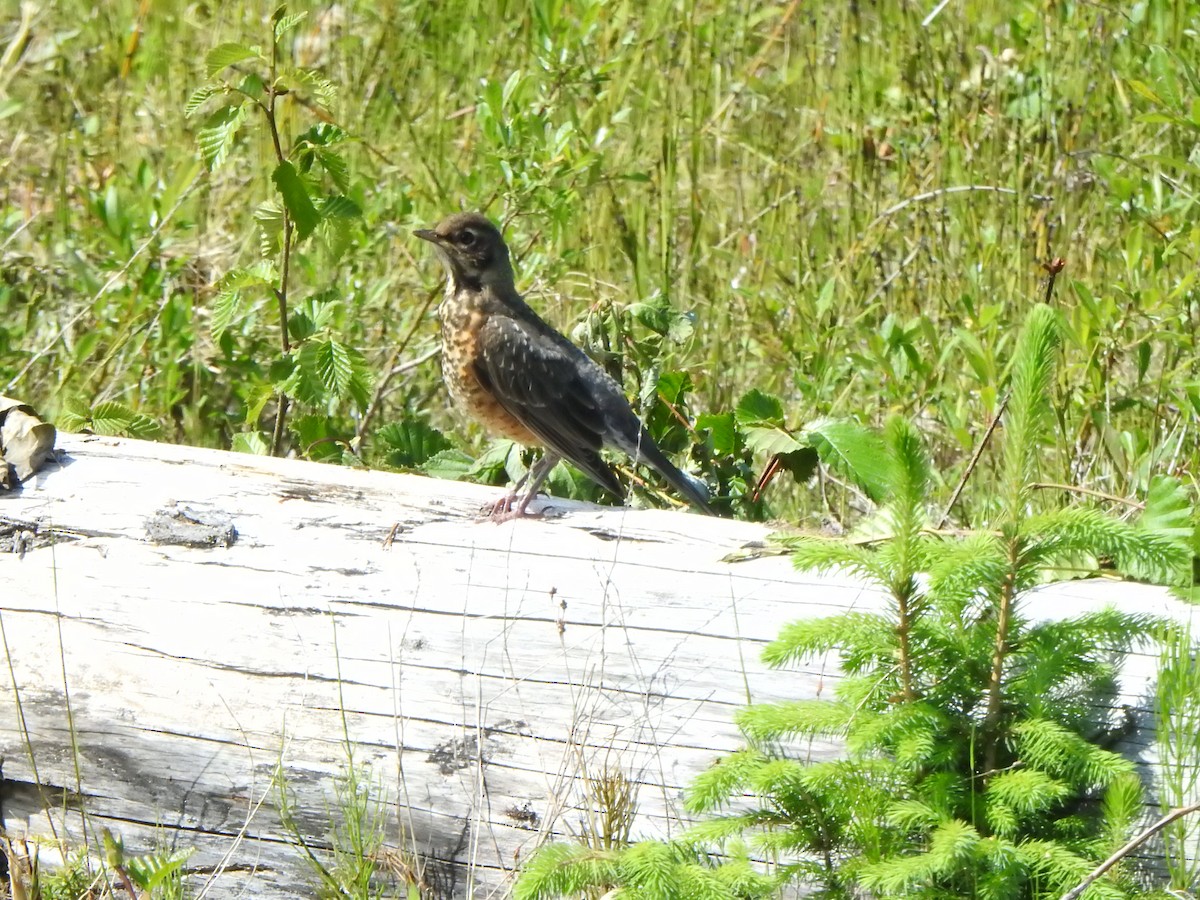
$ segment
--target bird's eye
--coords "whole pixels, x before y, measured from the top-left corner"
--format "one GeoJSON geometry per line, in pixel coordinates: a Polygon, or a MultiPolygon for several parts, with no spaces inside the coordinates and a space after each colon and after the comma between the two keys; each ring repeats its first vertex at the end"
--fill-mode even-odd
{"type": "Polygon", "coordinates": [[[476,236],[475,232],[469,229],[465,229],[460,233],[458,241],[463,247],[470,247],[474,245],[476,241],[476,236]]]}

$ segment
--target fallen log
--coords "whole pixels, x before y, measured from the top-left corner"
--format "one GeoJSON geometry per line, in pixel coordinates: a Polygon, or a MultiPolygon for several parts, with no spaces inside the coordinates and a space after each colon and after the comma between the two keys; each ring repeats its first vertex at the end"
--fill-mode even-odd
{"type": "MultiPolygon", "coordinates": [[[[680,790],[718,756],[741,745],[731,715],[747,701],[822,696],[838,677],[831,661],[780,674],[761,665],[758,652],[789,620],[881,606],[880,594],[853,579],[796,572],[785,557],[726,562],[727,555],[765,541],[767,527],[683,513],[608,509],[550,500],[552,516],[497,525],[477,518],[498,490],[426,478],[127,440],[61,435],[59,460],[0,503],[0,531],[14,552],[1,557],[0,634],[6,661],[0,691],[1,806],[7,831],[98,851],[101,827],[123,836],[128,852],[195,847],[188,869],[209,898],[311,896],[316,877],[304,848],[326,861],[351,770],[380,806],[388,859],[399,874],[419,874],[431,897],[503,896],[516,866],[543,840],[588,830],[589,782],[619,771],[636,789],[635,836],[671,835],[680,829],[680,790]]],[[[1188,619],[1192,610],[1153,587],[1091,580],[1046,588],[1047,607],[1059,616],[1111,604],[1188,619]]],[[[1141,726],[1127,749],[1147,761],[1153,752],[1148,690],[1157,658],[1135,655],[1124,673],[1123,696],[1141,726]]],[[[810,748],[817,760],[840,752],[830,743],[810,748]]]]}

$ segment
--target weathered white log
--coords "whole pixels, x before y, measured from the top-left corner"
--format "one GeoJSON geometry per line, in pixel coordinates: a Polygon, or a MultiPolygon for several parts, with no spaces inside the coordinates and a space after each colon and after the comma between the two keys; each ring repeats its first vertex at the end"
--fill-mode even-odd
{"type": "MultiPolygon", "coordinates": [[[[728,563],[725,555],[765,538],[768,528],[683,513],[603,509],[554,501],[561,517],[493,524],[476,518],[498,490],[431,479],[126,440],[63,435],[62,459],[0,503],[0,521],[24,523],[23,554],[0,555],[0,630],[6,662],[0,684],[0,750],[4,757],[3,813],[11,834],[62,835],[77,849],[104,825],[123,836],[129,853],[167,846],[197,848],[190,865],[209,897],[310,895],[314,877],[279,818],[273,774],[279,765],[300,827],[314,848],[324,847],[337,807],[335,780],[352,760],[386,804],[389,844],[420,867],[435,896],[503,896],[514,866],[543,840],[579,829],[587,778],[615,766],[639,783],[636,835],[668,835],[679,828],[681,787],[740,741],[731,714],[746,701],[821,696],[837,676],[830,663],[796,672],[768,672],[758,652],[788,620],[880,606],[880,595],[852,580],[796,572],[783,557],[728,563]]],[[[1044,591],[1048,615],[1116,605],[1187,619],[1192,610],[1151,587],[1095,581],[1057,585],[1044,591]]],[[[1122,693],[1145,723],[1154,659],[1146,655],[1128,665],[1122,693]]],[[[1152,732],[1143,727],[1130,749],[1149,758],[1152,732]]],[[[838,753],[833,745],[812,747],[814,759],[838,753]]]]}

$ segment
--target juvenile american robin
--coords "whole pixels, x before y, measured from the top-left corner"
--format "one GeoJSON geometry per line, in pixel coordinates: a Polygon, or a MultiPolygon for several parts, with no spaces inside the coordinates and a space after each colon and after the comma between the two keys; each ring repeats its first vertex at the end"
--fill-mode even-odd
{"type": "Polygon", "coordinates": [[[516,290],[508,249],[496,225],[477,213],[460,213],[448,217],[431,230],[415,230],[415,235],[433,244],[447,271],[446,293],[440,307],[443,377],[453,401],[492,432],[522,444],[546,448],[544,454],[526,476],[530,484],[517,500],[524,478],[493,508],[493,517],[504,519],[522,516],[555,464],[564,457],[619,499],[625,495],[621,484],[600,453],[602,447],[616,447],[634,460],[654,468],[681,496],[706,513],[713,514],[704,485],[672,464],[658,448],[632,410],[620,387],[601,367],[535,313],[516,290]]]}

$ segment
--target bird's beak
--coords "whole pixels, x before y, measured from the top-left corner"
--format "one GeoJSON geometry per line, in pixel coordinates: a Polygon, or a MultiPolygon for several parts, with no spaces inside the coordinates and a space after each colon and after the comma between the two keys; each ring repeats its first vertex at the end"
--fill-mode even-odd
{"type": "Polygon", "coordinates": [[[417,237],[435,244],[439,244],[442,243],[442,239],[435,231],[426,229],[417,229],[412,233],[417,237]]]}

